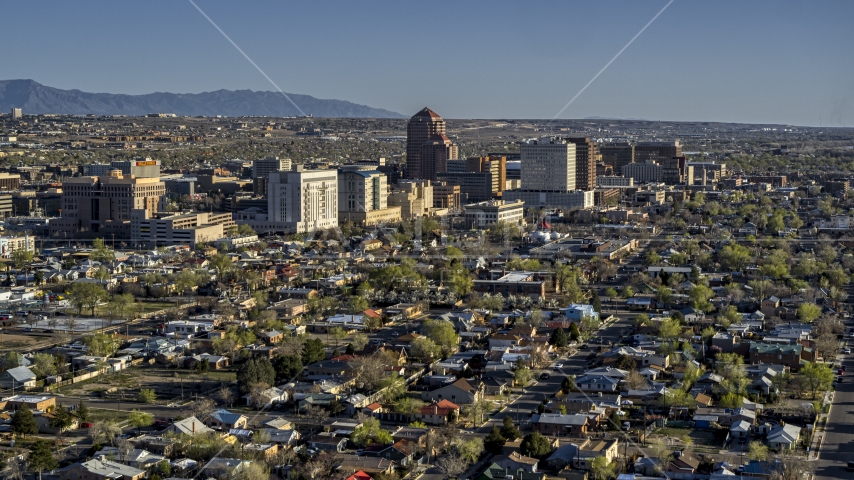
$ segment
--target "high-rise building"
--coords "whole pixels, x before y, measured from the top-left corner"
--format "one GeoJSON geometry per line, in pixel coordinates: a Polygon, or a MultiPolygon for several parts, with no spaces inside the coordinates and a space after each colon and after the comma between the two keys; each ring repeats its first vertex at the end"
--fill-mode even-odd
{"type": "Polygon", "coordinates": [[[436,166],[436,162],[441,162],[457,157],[456,146],[445,136],[446,130],[446,124],[442,117],[426,107],[411,117],[407,127],[406,167],[406,177],[410,179],[420,179],[435,180],[435,172],[444,171],[444,164],[436,166]],[[428,158],[423,158],[425,145],[428,158]]]}
{"type": "Polygon", "coordinates": [[[361,225],[375,225],[388,222],[399,222],[401,218],[400,207],[388,207],[387,201],[388,195],[387,176],[369,166],[355,165],[347,165],[338,169],[338,195],[339,221],[349,221],[361,225]]]}
{"type": "Polygon", "coordinates": [[[645,162],[637,162],[626,165],[622,167],[623,176],[634,180],[635,184],[640,184],[652,182],[663,182],[663,167],[652,161],[647,161],[645,162]]]}
{"type": "Polygon", "coordinates": [[[12,108],[11,111],[11,116],[12,120],[17,120],[21,119],[23,115],[22,113],[22,109],[20,108],[12,108]]]}
{"type": "Polygon", "coordinates": [[[396,206],[401,208],[401,216],[403,220],[409,220],[423,216],[433,208],[434,203],[432,182],[428,180],[402,180],[396,186],[388,198],[388,206],[396,206]]]}
{"type": "Polygon", "coordinates": [[[588,138],[577,138],[569,138],[565,139],[576,146],[576,189],[583,190],[593,190],[596,186],[596,165],[599,160],[600,155],[597,149],[597,144],[588,138]]]}
{"type": "Polygon", "coordinates": [[[252,168],[253,192],[257,195],[266,195],[268,182],[270,173],[291,170],[291,159],[283,159],[273,156],[269,156],[265,158],[253,161],[252,168]]]}
{"type": "Polygon", "coordinates": [[[136,244],[141,244],[152,247],[159,245],[172,245],[176,244],[191,245],[206,242],[212,242],[227,236],[230,229],[236,226],[231,213],[188,212],[182,213],[167,213],[163,212],[151,214],[148,210],[133,210],[131,214],[131,243],[136,244]]]}
{"type": "Polygon", "coordinates": [[[599,146],[599,151],[601,155],[601,160],[603,164],[612,166],[614,174],[621,174],[623,166],[635,162],[635,146],[628,143],[612,143],[599,146]]]}
{"type": "Polygon", "coordinates": [[[419,160],[421,164],[421,174],[419,178],[435,181],[439,172],[443,172],[447,170],[447,162],[458,157],[458,148],[445,134],[438,134],[430,137],[430,139],[422,145],[419,160]]]}
{"type": "Polygon", "coordinates": [[[158,178],[139,178],[132,176],[125,176],[118,170],[111,170],[108,176],[96,177],[77,177],[66,180],[62,183],[61,217],[49,221],[51,235],[71,237],[76,232],[87,231],[105,235],[114,234],[116,238],[130,239],[130,232],[131,211],[140,209],[146,210],[151,217],[157,211],[165,210],[166,184],[158,178]]]}
{"type": "Polygon", "coordinates": [[[521,185],[523,190],[554,191],[564,192],[576,190],[576,146],[563,140],[555,138],[545,138],[528,142],[521,144],[521,185]]]}
{"type": "Polygon", "coordinates": [[[663,142],[638,142],[635,146],[634,153],[635,162],[642,163],[650,160],[660,164],[669,159],[676,157],[682,156],[682,148],[679,141],[665,141],[663,142]]]}

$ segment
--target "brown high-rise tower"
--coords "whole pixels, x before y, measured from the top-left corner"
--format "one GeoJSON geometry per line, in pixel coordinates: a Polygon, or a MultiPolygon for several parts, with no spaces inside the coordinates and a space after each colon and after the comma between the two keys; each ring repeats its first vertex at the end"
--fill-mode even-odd
{"type": "Polygon", "coordinates": [[[424,145],[434,139],[444,144],[446,128],[445,121],[436,113],[426,107],[411,117],[407,127],[406,167],[406,177],[410,179],[422,179],[435,180],[435,173],[443,170],[437,170],[437,166],[428,158],[424,158],[422,152],[424,145]]]}
{"type": "Polygon", "coordinates": [[[567,138],[566,141],[576,145],[576,165],[575,169],[576,177],[576,189],[585,191],[594,190],[596,187],[596,164],[599,160],[599,156],[596,143],[587,138],[567,138]]]}

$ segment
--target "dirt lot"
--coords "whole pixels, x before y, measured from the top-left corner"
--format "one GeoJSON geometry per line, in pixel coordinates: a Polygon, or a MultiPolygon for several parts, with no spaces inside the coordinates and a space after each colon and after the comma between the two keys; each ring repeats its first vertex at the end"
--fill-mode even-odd
{"type": "Polygon", "coordinates": [[[0,351],[7,351],[11,350],[20,351],[30,350],[39,346],[55,343],[52,336],[48,335],[44,336],[33,336],[3,333],[0,337],[0,351]]]}
{"type": "Polygon", "coordinates": [[[70,395],[99,396],[113,398],[121,397],[131,399],[135,398],[140,389],[153,389],[159,401],[181,398],[190,398],[197,394],[203,394],[218,389],[227,384],[236,380],[236,371],[213,371],[205,373],[197,373],[193,371],[181,370],[157,366],[128,367],[125,371],[100,376],[90,380],[62,387],[59,392],[70,395]]]}
{"type": "Polygon", "coordinates": [[[666,444],[676,446],[690,446],[692,450],[704,453],[715,453],[720,450],[726,436],[727,430],[714,430],[698,429],[676,428],[668,427],[659,429],[652,433],[647,439],[648,442],[654,439],[659,438],[663,439],[666,444]]]}

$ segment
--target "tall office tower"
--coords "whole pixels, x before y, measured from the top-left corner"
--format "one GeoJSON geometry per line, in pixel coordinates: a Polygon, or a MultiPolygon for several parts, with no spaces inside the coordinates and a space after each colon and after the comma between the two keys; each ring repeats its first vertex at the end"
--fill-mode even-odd
{"type": "Polygon", "coordinates": [[[576,188],[580,190],[592,190],[596,188],[596,165],[600,156],[598,152],[596,143],[587,138],[569,138],[565,139],[576,146],[576,188]]]}
{"type": "Polygon", "coordinates": [[[253,161],[252,166],[253,191],[255,195],[264,196],[267,192],[267,184],[271,173],[282,171],[286,171],[291,169],[291,159],[280,159],[274,156],[269,156],[265,158],[253,161]]]}
{"type": "Polygon", "coordinates": [[[62,183],[61,217],[50,221],[51,235],[71,235],[81,231],[89,231],[104,235],[115,234],[116,238],[129,239],[131,215],[133,210],[146,210],[149,216],[165,208],[166,186],[159,178],[137,178],[133,176],[124,176],[120,170],[111,170],[108,176],[96,177],[77,177],[66,180],[62,183]]]}
{"type": "Polygon", "coordinates": [[[679,141],[670,141],[666,142],[638,142],[635,147],[635,162],[641,163],[650,160],[660,164],[669,159],[676,157],[682,156],[682,148],[679,141]]]}
{"type": "Polygon", "coordinates": [[[338,176],[336,170],[303,170],[303,165],[294,165],[291,171],[270,173],[268,187],[268,208],[267,225],[264,230],[284,231],[301,233],[336,227],[338,223],[338,176]]]}
{"type": "MultiPolygon", "coordinates": [[[[407,178],[412,179],[430,179],[422,174],[423,170],[423,163],[421,157],[422,147],[435,135],[445,135],[446,131],[446,125],[444,120],[437,114],[426,107],[411,117],[407,127],[407,143],[406,152],[407,178]]],[[[434,168],[426,168],[427,173],[439,171],[434,168]]]]}
{"type": "Polygon", "coordinates": [[[388,189],[387,176],[368,165],[347,165],[339,168],[338,172],[339,220],[352,222],[361,225],[374,225],[387,222],[399,222],[401,218],[399,207],[387,207],[388,189]]]}
{"type": "Polygon", "coordinates": [[[622,167],[635,162],[635,146],[628,143],[613,143],[602,145],[599,148],[603,163],[613,167],[614,174],[621,175],[622,167]]]}
{"type": "Polygon", "coordinates": [[[555,138],[545,138],[528,142],[521,144],[521,186],[523,190],[530,190],[563,192],[576,190],[576,146],[563,140],[555,138]]]}
{"type": "Polygon", "coordinates": [[[20,108],[12,108],[11,111],[11,119],[14,120],[18,120],[22,118],[22,109],[20,108]]]}
{"type": "Polygon", "coordinates": [[[418,178],[436,181],[436,173],[447,171],[447,161],[458,158],[458,148],[445,134],[437,134],[432,136],[422,145],[419,160],[421,164],[421,173],[418,178]]]}

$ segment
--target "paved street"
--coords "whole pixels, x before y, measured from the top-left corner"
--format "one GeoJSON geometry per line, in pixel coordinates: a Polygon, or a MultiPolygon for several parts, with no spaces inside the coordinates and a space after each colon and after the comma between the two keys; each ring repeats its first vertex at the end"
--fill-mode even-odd
{"type": "MultiPolygon", "coordinates": [[[[816,479],[831,479],[854,478],[854,472],[846,471],[847,461],[854,461],[854,377],[848,376],[843,383],[835,383],[836,388],[827,426],[823,443],[820,450],[820,455],[814,466],[816,479]]],[[[854,374],[854,363],[848,355],[844,361],[848,375],[854,374]]]]}
{"type": "MultiPolygon", "coordinates": [[[[488,433],[494,425],[501,425],[505,417],[509,416],[516,421],[520,421],[524,429],[533,411],[545,398],[549,398],[558,392],[564,378],[569,375],[580,375],[587,367],[588,361],[587,357],[593,349],[581,350],[569,358],[563,357],[557,361],[564,366],[559,372],[549,369],[551,375],[549,379],[543,380],[537,379],[535,384],[525,389],[523,395],[519,395],[508,407],[494,416],[481,427],[471,430],[472,433],[488,433]]],[[[627,315],[613,324],[599,331],[588,343],[591,347],[598,344],[598,339],[602,339],[603,343],[611,342],[616,343],[623,338],[623,332],[631,326],[627,315]]]]}

